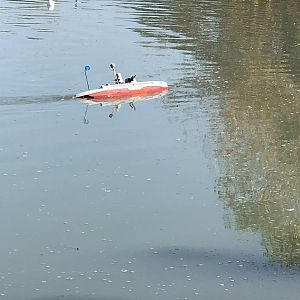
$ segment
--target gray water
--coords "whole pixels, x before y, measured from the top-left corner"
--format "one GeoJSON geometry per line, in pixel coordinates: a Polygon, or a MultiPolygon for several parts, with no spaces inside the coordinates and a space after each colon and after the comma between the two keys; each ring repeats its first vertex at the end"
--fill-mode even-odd
{"type": "Polygon", "coordinates": [[[299,1],[135,1],[57,1],[53,10],[48,10],[47,1],[0,1],[0,237],[0,294],[3,299],[53,300],[58,299],[107,299],[297,299],[299,295],[300,263],[299,150],[300,12],[299,1]],[[89,106],[86,117],[90,123],[83,123],[86,106],[72,98],[75,93],[86,90],[84,66],[90,64],[89,81],[91,88],[112,81],[112,73],[108,64],[115,62],[123,75],[137,74],[137,80],[165,80],[173,87],[166,96],[136,103],[136,111],[124,104],[112,120],[109,116],[113,107],[89,106]]]}

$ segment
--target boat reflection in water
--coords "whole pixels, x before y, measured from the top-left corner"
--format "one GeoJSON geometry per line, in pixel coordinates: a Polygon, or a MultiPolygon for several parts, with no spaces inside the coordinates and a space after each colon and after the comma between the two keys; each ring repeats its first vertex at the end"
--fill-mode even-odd
{"type": "Polygon", "coordinates": [[[136,109],[135,104],[136,102],[152,100],[163,96],[167,94],[169,90],[165,90],[167,91],[158,92],[149,96],[138,96],[132,97],[116,98],[106,99],[104,100],[84,98],[75,98],[76,100],[77,101],[81,103],[86,104],[86,108],[84,118],[83,120],[85,124],[88,124],[89,122],[87,118],[88,107],[91,105],[110,106],[112,106],[112,110],[110,114],[108,115],[111,119],[112,118],[118,113],[123,103],[124,105],[128,104],[131,109],[135,111],[136,109]]]}

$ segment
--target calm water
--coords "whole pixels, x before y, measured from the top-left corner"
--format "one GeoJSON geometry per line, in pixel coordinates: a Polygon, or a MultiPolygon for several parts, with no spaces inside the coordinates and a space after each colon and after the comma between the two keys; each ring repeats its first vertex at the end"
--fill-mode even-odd
{"type": "Polygon", "coordinates": [[[298,299],[300,291],[300,165],[300,97],[300,1],[178,1],[130,1],[72,0],[58,1],[50,8],[44,0],[18,1],[0,0],[0,231],[0,294],[3,299],[49,300],[60,299],[100,299],[105,300],[146,299],[298,299]],[[82,67],[90,64],[89,80],[91,88],[113,80],[109,65],[113,61],[124,75],[137,74],[137,80],[166,80],[172,87],[172,92],[160,98],[136,103],[136,112],[124,104],[114,118],[109,118],[112,107],[89,106],[87,113],[88,125],[83,122],[86,106],[72,99],[72,95],[87,88],[82,67]]]}

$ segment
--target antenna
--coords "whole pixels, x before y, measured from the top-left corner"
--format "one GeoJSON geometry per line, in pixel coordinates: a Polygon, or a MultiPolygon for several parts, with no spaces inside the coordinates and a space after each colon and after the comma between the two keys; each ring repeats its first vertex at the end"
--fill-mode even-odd
{"type": "Polygon", "coordinates": [[[87,75],[87,71],[89,71],[91,69],[90,66],[89,67],[88,65],[84,67],[85,72],[85,76],[88,89],[89,91],[90,89],[87,75]]]}

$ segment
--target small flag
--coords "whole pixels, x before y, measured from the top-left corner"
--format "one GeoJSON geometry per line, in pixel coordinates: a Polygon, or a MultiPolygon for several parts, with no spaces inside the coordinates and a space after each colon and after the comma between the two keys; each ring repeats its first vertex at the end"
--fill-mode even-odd
{"type": "Polygon", "coordinates": [[[85,71],[89,71],[91,69],[90,66],[86,65],[88,66],[85,66],[85,71]]]}

